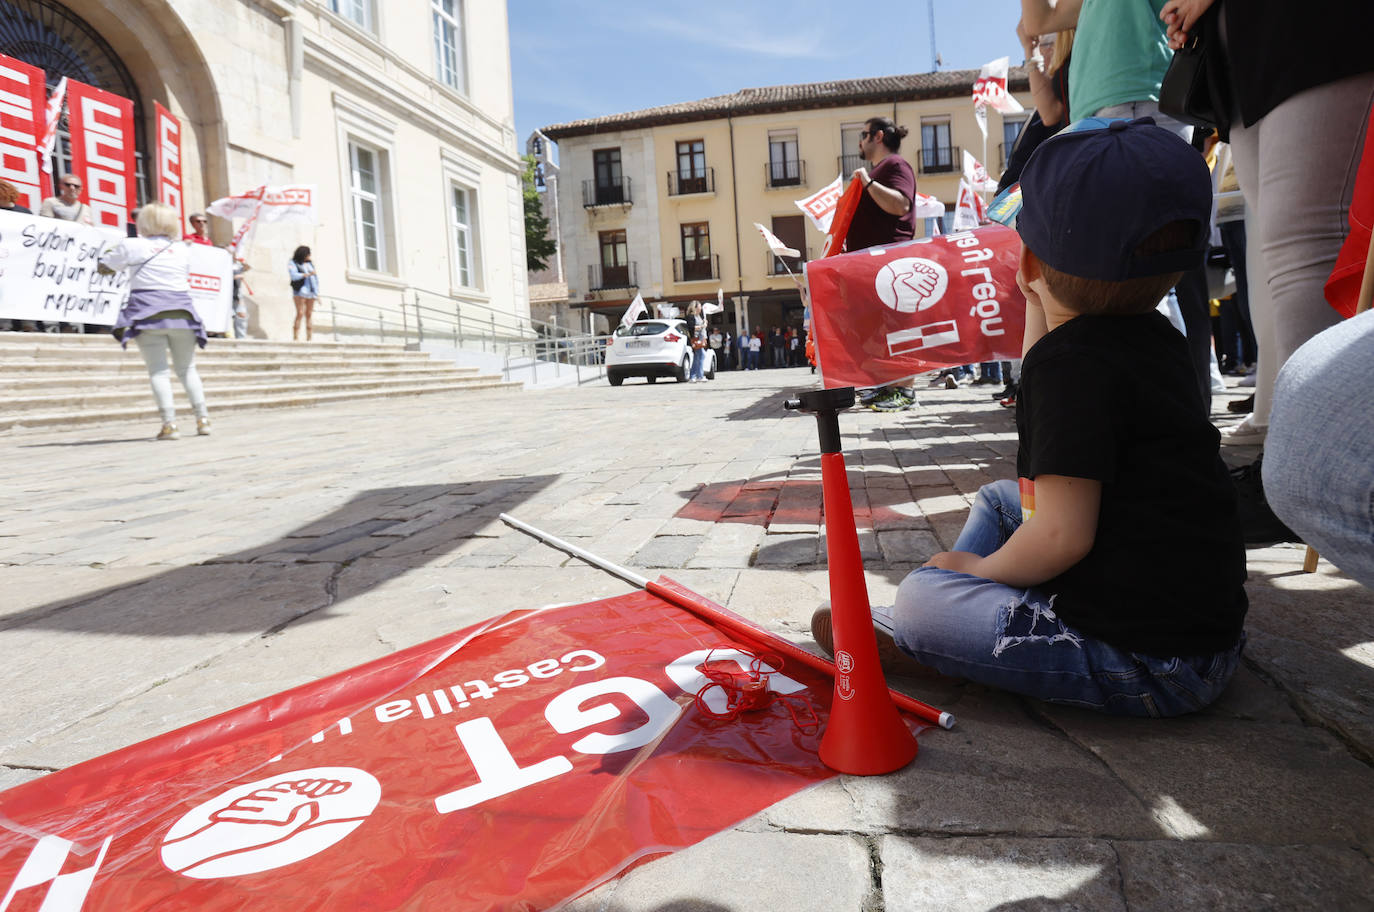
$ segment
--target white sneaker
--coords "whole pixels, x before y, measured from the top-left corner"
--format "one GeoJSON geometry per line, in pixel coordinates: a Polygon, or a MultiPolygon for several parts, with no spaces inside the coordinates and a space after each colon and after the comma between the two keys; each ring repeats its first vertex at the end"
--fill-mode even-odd
{"type": "Polygon", "coordinates": [[[1221,445],[1231,445],[1235,446],[1263,444],[1267,435],[1267,425],[1262,425],[1255,423],[1253,413],[1238,424],[1221,431],[1221,445]]]}

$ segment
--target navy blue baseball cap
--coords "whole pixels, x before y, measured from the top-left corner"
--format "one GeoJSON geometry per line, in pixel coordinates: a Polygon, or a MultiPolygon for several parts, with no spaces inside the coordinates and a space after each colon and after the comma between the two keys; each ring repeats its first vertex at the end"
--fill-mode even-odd
{"type": "Polygon", "coordinates": [[[1026,246],[1041,260],[1057,271],[1082,278],[1117,281],[1189,270],[1201,264],[1207,246],[1212,204],[1212,182],[1202,155],[1188,143],[1147,117],[1134,120],[1090,119],[1076,123],[1043,142],[1031,156],[1021,175],[1022,205],[1015,225],[1026,246]],[[1134,254],[1141,243],[1161,227],[1178,220],[1192,221],[1196,227],[1191,243],[1184,249],[1148,256],[1134,254]]]}

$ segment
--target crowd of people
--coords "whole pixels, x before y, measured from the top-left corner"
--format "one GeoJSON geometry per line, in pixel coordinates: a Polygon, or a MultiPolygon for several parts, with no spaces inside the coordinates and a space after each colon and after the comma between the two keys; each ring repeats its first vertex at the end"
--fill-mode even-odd
{"type": "MultiPolygon", "coordinates": [[[[984,485],[955,544],[906,577],[892,607],[873,609],[881,662],[898,673],[953,675],[1057,703],[1128,715],[1171,716],[1200,710],[1224,690],[1244,650],[1246,544],[1304,539],[1365,585],[1374,585],[1374,464],[1365,456],[1374,440],[1368,361],[1374,354],[1374,311],[1343,321],[1322,294],[1350,226],[1348,214],[1374,100],[1374,61],[1359,46],[1374,21],[1374,7],[1314,0],[1295,24],[1275,0],[1022,0],[1021,36],[1037,108],[1000,183],[1021,183],[1022,205],[1016,225],[1023,244],[1017,279],[1027,303],[1022,372],[1015,390],[1019,479],[984,485]],[[1202,129],[1180,120],[1188,107],[1160,109],[1163,81],[1176,51],[1192,39],[1204,49],[1212,108],[1202,129]],[[1222,370],[1249,376],[1255,390],[1240,426],[1220,432],[1212,421],[1211,393],[1225,389],[1222,370]],[[1265,445],[1270,459],[1222,461],[1223,445],[1265,445]]],[[[869,217],[854,248],[895,241],[906,185],[875,166],[865,186],[869,217]]],[[[859,149],[870,163],[873,131],[894,152],[891,121],[869,120],[859,149]]],[[[816,642],[834,652],[831,609],[822,607],[811,619],[816,642]]],[[[953,386],[973,379],[972,365],[945,371],[936,381],[953,386]]],[[[1006,380],[1006,364],[981,369],[982,382],[1006,380]]]]}

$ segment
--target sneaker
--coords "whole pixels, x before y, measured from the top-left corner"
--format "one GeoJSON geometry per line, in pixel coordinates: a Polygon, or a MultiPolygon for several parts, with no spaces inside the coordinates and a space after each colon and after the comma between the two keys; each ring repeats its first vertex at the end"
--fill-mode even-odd
{"type": "Polygon", "coordinates": [[[178,439],[180,435],[176,424],[172,422],[163,423],[161,430],[154,439],[159,440],[171,440],[178,439]]]}
{"type": "Polygon", "coordinates": [[[876,388],[861,388],[856,391],[856,399],[862,405],[867,405],[880,398],[887,393],[887,388],[882,387],[876,388]]]}
{"type": "Polygon", "coordinates": [[[1236,490],[1237,500],[1237,511],[1245,544],[1261,545],[1282,542],[1300,542],[1301,538],[1279,518],[1269,506],[1264,494],[1262,480],[1262,456],[1251,463],[1229,470],[1236,490]]]}
{"type": "Polygon", "coordinates": [[[1254,408],[1255,396],[1252,394],[1246,398],[1228,403],[1226,407],[1228,412],[1236,414],[1247,414],[1252,412],[1254,408]]]}
{"type": "Polygon", "coordinates": [[[1001,391],[992,395],[992,399],[1000,401],[1010,396],[1014,397],[1016,389],[1016,383],[1012,381],[1007,383],[1001,391]]]}
{"type": "Polygon", "coordinates": [[[211,434],[211,420],[207,417],[197,417],[196,422],[197,434],[201,436],[207,436],[211,434]]]}
{"type": "Polygon", "coordinates": [[[888,412],[903,411],[911,408],[916,404],[914,395],[902,389],[890,389],[888,393],[870,403],[869,408],[875,411],[888,412]]]}
{"type": "Polygon", "coordinates": [[[1254,416],[1252,413],[1237,425],[1222,430],[1220,442],[1222,446],[1262,445],[1267,435],[1267,425],[1260,425],[1254,422],[1254,416]]]}
{"type": "MultiPolygon", "coordinates": [[[[928,677],[940,675],[935,670],[918,662],[899,648],[890,633],[874,623],[873,628],[877,643],[880,666],[885,672],[905,676],[928,677]]],[[[813,613],[810,626],[813,638],[825,654],[834,659],[832,612],[827,603],[813,613]]]]}
{"type": "Polygon", "coordinates": [[[950,389],[951,390],[959,388],[959,381],[952,375],[946,375],[943,382],[946,389],[950,389]]]}

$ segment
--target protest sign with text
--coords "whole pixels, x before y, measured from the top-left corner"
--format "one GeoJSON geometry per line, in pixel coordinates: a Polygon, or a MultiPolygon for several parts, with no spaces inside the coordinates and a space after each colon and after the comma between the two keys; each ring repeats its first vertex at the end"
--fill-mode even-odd
{"type": "MultiPolygon", "coordinates": [[[[99,251],[122,240],[124,233],[78,223],[0,211],[0,318],[113,325],[128,295],[128,272],[104,276],[95,269],[99,251]]],[[[232,269],[228,252],[215,246],[191,245],[188,289],[207,332],[227,332],[232,304],[232,269]]]]}
{"type": "Polygon", "coordinates": [[[1015,278],[1021,246],[1017,233],[997,224],[970,231],[873,248],[812,262],[806,266],[818,352],[825,388],[884,386],[935,368],[1020,357],[1026,305],[1015,278]]]}
{"type": "Polygon", "coordinates": [[[7,829],[0,829],[0,886],[36,909],[61,877],[83,877],[75,908],[145,910],[453,909],[545,909],[590,888],[638,859],[692,844],[831,774],[818,760],[816,726],[798,726],[783,703],[805,699],[824,720],[833,685],[819,670],[788,665],[765,679],[774,703],[728,718],[724,691],[713,690],[705,672],[736,674],[748,669],[752,649],[712,624],[652,594],[640,592],[585,604],[520,612],[436,639],[0,793],[7,829]]]}

